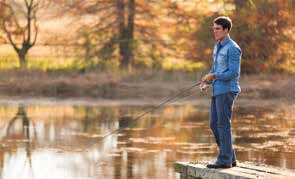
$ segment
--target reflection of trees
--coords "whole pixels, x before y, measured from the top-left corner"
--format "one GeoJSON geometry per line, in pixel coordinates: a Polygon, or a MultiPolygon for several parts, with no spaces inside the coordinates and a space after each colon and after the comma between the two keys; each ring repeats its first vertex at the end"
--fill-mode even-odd
{"type": "Polygon", "coordinates": [[[6,130],[6,134],[3,141],[11,139],[16,140],[20,140],[25,142],[25,146],[26,156],[29,163],[30,168],[32,169],[31,150],[32,146],[31,137],[30,126],[31,122],[34,130],[34,137],[36,137],[36,130],[34,126],[36,126],[30,120],[27,116],[25,109],[25,107],[22,103],[18,106],[18,110],[16,114],[8,123],[6,130]],[[22,132],[19,134],[16,128],[16,131],[15,129],[16,125],[19,120],[21,121],[22,127],[22,132]]]}
{"type": "Polygon", "coordinates": [[[82,114],[82,116],[81,116],[83,119],[81,123],[81,132],[90,133],[92,132],[98,134],[104,134],[109,132],[113,130],[116,126],[116,120],[113,120],[118,118],[118,108],[114,107],[110,108],[111,107],[100,107],[98,108],[90,106],[75,106],[74,109],[76,114],[82,114]]]}
{"type": "Polygon", "coordinates": [[[87,107],[86,105],[85,110],[85,114],[83,122],[84,126],[83,124],[83,132],[87,132],[89,127],[90,127],[92,122],[91,118],[91,114],[90,113],[92,112],[90,107],[87,107]]]}
{"type": "MultiPolygon", "coordinates": [[[[6,131],[6,138],[14,133],[13,128],[13,127],[19,119],[20,120],[22,121],[22,136],[19,136],[29,140],[30,138],[30,121],[26,114],[25,110],[25,106],[22,104],[21,103],[18,107],[18,111],[14,117],[9,121],[6,131]]],[[[34,133],[36,137],[36,130],[34,130],[34,133]]]]}
{"type": "Polygon", "coordinates": [[[4,152],[1,146],[0,149],[0,176],[1,176],[3,172],[2,173],[4,162],[4,152]]]}
{"type": "MultiPolygon", "coordinates": [[[[121,150],[121,156],[113,158],[114,168],[114,179],[118,179],[121,178],[123,167],[124,166],[123,163],[124,162],[123,157],[123,153],[121,150]]],[[[133,174],[133,167],[135,162],[134,161],[134,156],[132,152],[127,152],[127,165],[125,169],[127,170],[127,177],[134,177],[133,174]]],[[[128,141],[129,138],[132,137],[132,131],[129,130],[125,131],[124,130],[124,135],[119,135],[117,138],[117,142],[123,144],[123,146],[119,145],[119,143],[117,147],[120,148],[125,146],[125,142],[128,141]]],[[[123,117],[119,117],[119,129],[123,129],[131,126],[128,125],[132,124],[132,122],[133,118],[130,116],[121,116],[123,117]]],[[[126,147],[133,147],[133,144],[129,142],[127,142],[126,145],[126,147]]]]}

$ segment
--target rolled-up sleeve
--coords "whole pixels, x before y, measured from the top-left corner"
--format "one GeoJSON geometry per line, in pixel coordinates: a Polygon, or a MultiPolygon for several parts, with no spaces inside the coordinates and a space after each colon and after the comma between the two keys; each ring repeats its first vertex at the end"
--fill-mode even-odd
{"type": "Polygon", "coordinates": [[[216,74],[216,78],[214,79],[221,80],[230,80],[238,76],[239,76],[240,70],[241,52],[241,51],[238,47],[234,46],[232,46],[232,47],[228,49],[228,69],[226,71],[219,73],[216,74]]]}

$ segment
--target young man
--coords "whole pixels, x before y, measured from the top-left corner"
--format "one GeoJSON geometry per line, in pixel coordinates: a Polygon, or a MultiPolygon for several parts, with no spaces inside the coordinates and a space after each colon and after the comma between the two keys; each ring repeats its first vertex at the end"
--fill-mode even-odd
{"type": "Polygon", "coordinates": [[[232,112],[234,101],[237,95],[241,90],[239,85],[241,50],[239,46],[231,39],[229,35],[232,25],[231,18],[222,16],[215,19],[213,23],[213,30],[215,38],[217,42],[214,48],[213,55],[213,64],[209,74],[205,75],[202,79],[202,86],[207,83],[212,83],[212,91],[210,115],[210,127],[214,135],[217,144],[219,148],[219,154],[215,163],[206,165],[209,168],[229,168],[236,165],[236,158],[234,150],[232,146],[231,121],[232,112]]]}

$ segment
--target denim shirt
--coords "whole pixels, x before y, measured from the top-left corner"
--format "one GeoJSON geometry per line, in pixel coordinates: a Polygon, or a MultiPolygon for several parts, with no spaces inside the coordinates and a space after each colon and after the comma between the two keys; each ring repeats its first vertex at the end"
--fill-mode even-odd
{"type": "Polygon", "coordinates": [[[239,85],[240,69],[241,55],[242,53],[240,48],[228,35],[228,37],[221,42],[222,43],[218,43],[214,46],[213,57],[213,64],[210,73],[217,73],[215,78],[212,82],[212,96],[216,96],[222,94],[224,94],[230,92],[236,93],[236,94],[241,92],[241,89],[239,85]]]}

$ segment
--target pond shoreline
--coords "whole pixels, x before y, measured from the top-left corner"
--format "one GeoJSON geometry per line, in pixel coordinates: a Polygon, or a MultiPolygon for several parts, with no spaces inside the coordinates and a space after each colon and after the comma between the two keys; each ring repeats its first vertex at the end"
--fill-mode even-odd
{"type": "MultiPolygon", "coordinates": [[[[72,105],[95,106],[157,106],[162,102],[168,98],[158,99],[102,99],[80,98],[69,98],[65,99],[53,98],[46,98],[42,97],[36,98],[11,97],[6,97],[0,96],[0,105],[17,105],[21,104],[26,105],[72,105]]],[[[291,106],[291,107],[295,105],[294,101],[281,99],[266,99],[262,100],[242,98],[238,98],[235,103],[235,107],[253,107],[257,106],[261,107],[261,106],[270,108],[274,108],[286,106],[291,106]]],[[[193,105],[197,106],[210,107],[210,98],[201,98],[199,99],[192,99],[180,100],[166,104],[169,105],[175,106],[182,105],[193,105]]]]}
{"type": "MultiPolygon", "coordinates": [[[[42,100],[51,102],[54,101],[74,101],[90,101],[90,103],[133,103],[137,105],[144,104],[152,104],[157,103],[174,95],[196,83],[196,79],[200,79],[203,74],[190,74],[182,72],[175,72],[171,73],[160,71],[150,71],[126,72],[122,71],[112,72],[95,72],[95,71],[83,73],[75,72],[50,72],[17,70],[15,71],[0,71],[0,99],[2,102],[6,100],[11,101],[17,100],[20,101],[34,101],[39,100],[42,104],[42,100]]],[[[255,74],[251,75],[241,75],[240,85],[243,91],[239,94],[239,100],[244,99],[249,101],[254,100],[258,104],[266,100],[287,101],[294,104],[295,98],[295,93],[291,90],[295,88],[295,74],[286,74],[262,75],[255,74]]],[[[208,101],[211,96],[210,92],[204,94],[196,87],[191,92],[191,96],[185,98],[185,103],[198,103],[198,101],[208,101]]]]}

